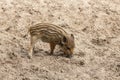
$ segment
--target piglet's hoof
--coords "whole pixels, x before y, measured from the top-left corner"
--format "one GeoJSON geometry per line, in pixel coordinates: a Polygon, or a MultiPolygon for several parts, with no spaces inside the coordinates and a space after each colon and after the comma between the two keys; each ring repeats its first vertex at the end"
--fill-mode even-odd
{"type": "Polygon", "coordinates": [[[28,59],[32,59],[32,56],[28,55],[27,57],[28,59]]]}
{"type": "Polygon", "coordinates": [[[72,58],[74,56],[72,55],[66,55],[67,58],[72,58]]]}

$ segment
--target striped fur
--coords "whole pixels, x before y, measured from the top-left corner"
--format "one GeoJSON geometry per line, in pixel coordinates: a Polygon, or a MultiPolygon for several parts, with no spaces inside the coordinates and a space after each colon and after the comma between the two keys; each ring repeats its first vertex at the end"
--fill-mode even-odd
{"type": "Polygon", "coordinates": [[[31,43],[29,57],[32,57],[32,50],[34,45],[38,39],[40,39],[44,42],[50,43],[51,52],[50,53],[52,54],[54,50],[55,46],[56,45],[60,45],[63,49],[64,52],[66,52],[66,54],[72,54],[73,53],[74,43],[74,39],[70,36],[68,34],[64,29],[60,27],[53,24],[44,23],[40,23],[35,25],[31,27],[30,27],[29,31],[31,36],[31,43]],[[66,43],[63,39],[65,38],[67,40],[66,43]],[[69,47],[69,51],[67,51],[67,47],[69,47]],[[70,51],[71,50],[73,51],[70,51]]]}

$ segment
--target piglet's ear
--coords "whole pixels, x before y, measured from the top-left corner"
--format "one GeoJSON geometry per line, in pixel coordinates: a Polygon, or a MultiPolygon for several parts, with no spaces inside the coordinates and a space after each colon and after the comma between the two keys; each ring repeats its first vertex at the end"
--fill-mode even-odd
{"type": "Polygon", "coordinates": [[[62,47],[67,41],[67,38],[64,36],[62,39],[60,44],[61,44],[62,47]]]}
{"type": "Polygon", "coordinates": [[[67,39],[64,35],[63,40],[64,43],[67,42],[67,39]]]}
{"type": "Polygon", "coordinates": [[[74,35],[72,34],[71,35],[71,36],[74,40],[74,35]]]}

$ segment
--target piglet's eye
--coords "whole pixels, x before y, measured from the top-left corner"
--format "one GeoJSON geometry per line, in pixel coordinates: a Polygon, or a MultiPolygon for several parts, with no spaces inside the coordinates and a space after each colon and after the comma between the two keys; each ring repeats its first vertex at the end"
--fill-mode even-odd
{"type": "Polygon", "coordinates": [[[70,49],[68,46],[67,49],[70,49]]]}

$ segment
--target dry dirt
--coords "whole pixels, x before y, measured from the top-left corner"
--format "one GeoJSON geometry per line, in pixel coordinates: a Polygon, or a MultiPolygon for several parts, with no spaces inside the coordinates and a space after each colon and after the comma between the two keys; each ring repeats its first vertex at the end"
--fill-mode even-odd
{"type": "Polygon", "coordinates": [[[0,80],[120,80],[120,0],[0,0],[0,80]],[[27,34],[27,31],[30,26],[40,22],[56,24],[64,28],[74,34],[75,38],[76,47],[75,48],[74,55],[71,59],[58,55],[60,52],[58,47],[57,47],[54,55],[50,56],[48,53],[49,49],[49,45],[40,41],[35,45],[35,52],[31,60],[27,58],[28,48],[29,48],[30,36],[28,35],[25,37],[23,36],[27,34]]]}

